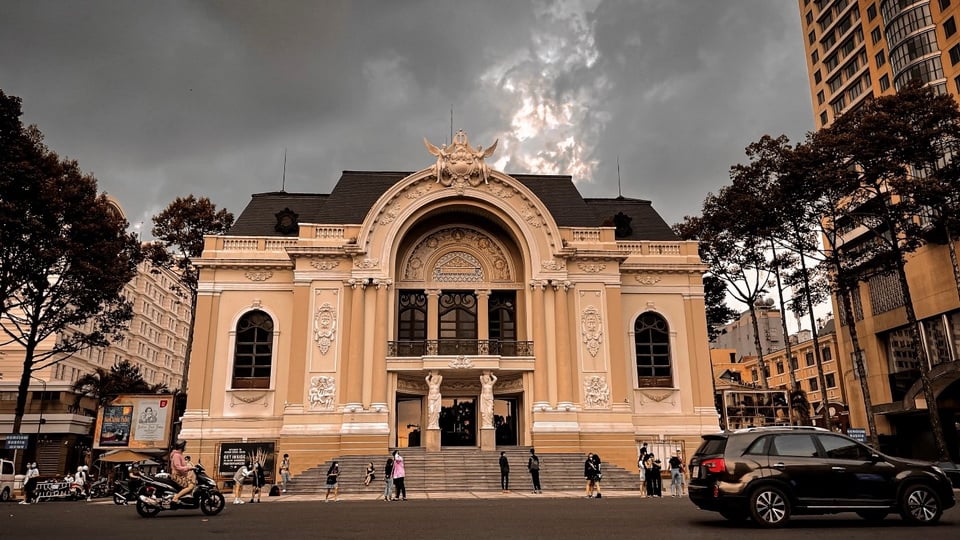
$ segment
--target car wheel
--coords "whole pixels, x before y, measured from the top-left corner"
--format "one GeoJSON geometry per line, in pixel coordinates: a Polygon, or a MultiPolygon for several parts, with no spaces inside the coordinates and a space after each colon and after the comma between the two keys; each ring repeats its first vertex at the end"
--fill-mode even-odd
{"type": "Polygon", "coordinates": [[[211,492],[208,496],[203,498],[200,502],[200,510],[206,515],[216,515],[224,509],[225,505],[225,498],[220,492],[211,492]]]}
{"type": "Polygon", "coordinates": [[[749,516],[746,511],[738,510],[723,510],[719,511],[720,515],[729,521],[738,523],[748,520],[749,516]]]}
{"type": "Polygon", "coordinates": [[[160,512],[160,508],[156,506],[146,504],[142,500],[138,500],[136,506],[137,511],[140,516],[147,518],[156,516],[160,512]]]}
{"type": "Polygon", "coordinates": [[[11,496],[11,494],[9,488],[4,488],[0,493],[0,502],[6,502],[10,500],[11,496]]]}
{"type": "Polygon", "coordinates": [[[780,527],[788,521],[791,513],[790,503],[785,493],[779,488],[770,485],[757,488],[750,494],[749,505],[750,515],[757,524],[764,527],[780,527]]]}
{"type": "Polygon", "coordinates": [[[885,519],[889,513],[889,511],[880,509],[869,509],[867,510],[861,510],[856,512],[858,516],[868,521],[877,522],[881,521],[885,519]]]}
{"type": "Polygon", "coordinates": [[[905,521],[914,524],[934,524],[940,519],[943,509],[939,498],[935,491],[925,484],[912,484],[902,491],[900,503],[900,514],[905,521]]]}

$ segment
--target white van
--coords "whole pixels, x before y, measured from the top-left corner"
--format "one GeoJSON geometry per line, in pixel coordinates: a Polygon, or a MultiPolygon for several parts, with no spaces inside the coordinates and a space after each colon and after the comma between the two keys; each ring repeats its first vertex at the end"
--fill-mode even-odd
{"type": "Polygon", "coordinates": [[[8,501],[13,497],[15,489],[15,476],[14,463],[8,460],[0,459],[0,502],[4,502],[8,501]]]}

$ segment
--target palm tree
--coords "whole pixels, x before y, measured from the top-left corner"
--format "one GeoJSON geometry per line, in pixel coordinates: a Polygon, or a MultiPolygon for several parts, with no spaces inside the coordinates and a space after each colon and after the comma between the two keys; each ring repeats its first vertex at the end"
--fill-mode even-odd
{"type": "Polygon", "coordinates": [[[144,380],[139,368],[126,359],[112,366],[109,370],[99,367],[95,368],[94,372],[83,375],[73,384],[73,389],[82,395],[88,395],[97,399],[99,406],[103,406],[122,394],[152,393],[166,393],[169,389],[163,384],[151,385],[144,380]]]}

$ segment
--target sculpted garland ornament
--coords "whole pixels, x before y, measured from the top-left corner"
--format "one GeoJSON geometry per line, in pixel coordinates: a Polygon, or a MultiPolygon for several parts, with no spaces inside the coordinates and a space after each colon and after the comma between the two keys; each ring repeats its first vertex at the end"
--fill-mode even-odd
{"type": "Polygon", "coordinates": [[[475,149],[471,147],[466,134],[463,130],[459,130],[455,136],[450,146],[443,144],[439,148],[432,144],[424,137],[424,142],[426,147],[431,154],[438,158],[433,172],[437,182],[448,187],[453,186],[461,190],[467,185],[474,187],[488,183],[489,168],[483,159],[490,157],[496,149],[498,140],[485,150],[479,145],[475,149]]]}

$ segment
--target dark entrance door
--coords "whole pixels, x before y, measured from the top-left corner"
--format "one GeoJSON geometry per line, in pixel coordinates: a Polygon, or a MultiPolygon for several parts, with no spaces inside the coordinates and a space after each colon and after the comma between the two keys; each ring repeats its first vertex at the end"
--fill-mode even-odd
{"type": "Polygon", "coordinates": [[[518,444],[518,399],[511,397],[499,397],[494,400],[494,416],[495,440],[497,446],[514,446],[518,444]]]}
{"type": "Polygon", "coordinates": [[[441,446],[477,446],[477,436],[476,429],[477,423],[475,398],[467,397],[465,398],[443,398],[441,402],[441,409],[439,421],[441,433],[441,446]]]}

